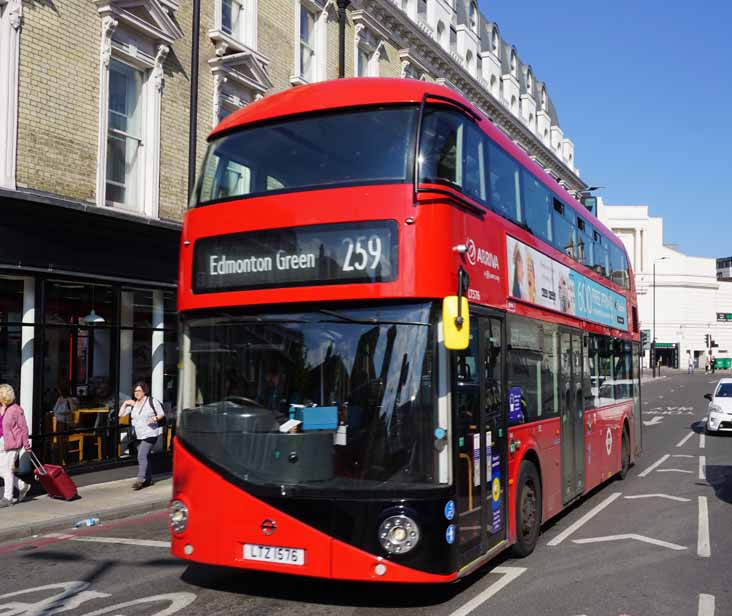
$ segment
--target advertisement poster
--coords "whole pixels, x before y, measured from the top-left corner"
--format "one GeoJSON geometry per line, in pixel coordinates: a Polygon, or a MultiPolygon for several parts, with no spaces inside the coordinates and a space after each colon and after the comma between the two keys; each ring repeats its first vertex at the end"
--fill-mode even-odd
{"type": "Polygon", "coordinates": [[[501,471],[500,456],[496,455],[491,458],[491,500],[492,504],[491,527],[492,533],[499,533],[502,529],[502,502],[501,479],[501,471]]]}
{"type": "Polygon", "coordinates": [[[512,237],[507,237],[508,278],[510,296],[523,301],[619,329],[628,331],[626,299],[621,295],[555,261],[512,237]]]}
{"type": "Polygon", "coordinates": [[[473,483],[474,487],[480,486],[480,436],[478,432],[473,435],[473,483]]]}

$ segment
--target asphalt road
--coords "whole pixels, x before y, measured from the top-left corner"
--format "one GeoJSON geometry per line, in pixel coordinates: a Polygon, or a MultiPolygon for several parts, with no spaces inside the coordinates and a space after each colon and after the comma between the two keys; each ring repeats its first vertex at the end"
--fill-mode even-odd
{"type": "Polygon", "coordinates": [[[395,614],[451,616],[512,616],[516,615],[607,616],[675,615],[726,616],[732,614],[732,446],[732,436],[704,436],[701,421],[707,405],[702,396],[713,388],[713,377],[698,373],[692,376],[678,374],[643,386],[643,410],[646,423],[644,453],[625,481],[610,481],[544,528],[535,553],[524,559],[500,558],[469,578],[449,586],[426,587],[350,584],[189,565],[169,557],[165,512],[149,515],[63,535],[45,536],[19,543],[0,545],[0,616],[61,613],[77,615],[250,614],[338,615],[395,614]]]}

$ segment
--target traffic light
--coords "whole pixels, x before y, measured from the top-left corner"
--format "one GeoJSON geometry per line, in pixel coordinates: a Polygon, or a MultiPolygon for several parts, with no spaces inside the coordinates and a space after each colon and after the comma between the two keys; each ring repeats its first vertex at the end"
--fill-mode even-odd
{"type": "Polygon", "coordinates": [[[719,346],[714,339],[710,339],[710,347],[717,347],[719,346]]]}
{"type": "Polygon", "coordinates": [[[705,337],[705,346],[708,348],[712,347],[711,346],[711,338],[710,334],[706,334],[705,337]]]}
{"type": "Polygon", "coordinates": [[[645,352],[646,349],[648,345],[649,337],[649,333],[645,330],[641,330],[641,352],[645,352]]]}

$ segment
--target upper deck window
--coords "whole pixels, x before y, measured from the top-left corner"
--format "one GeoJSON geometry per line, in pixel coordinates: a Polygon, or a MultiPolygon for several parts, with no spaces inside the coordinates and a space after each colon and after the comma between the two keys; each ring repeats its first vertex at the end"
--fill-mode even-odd
{"type": "Polygon", "coordinates": [[[413,107],[379,108],[303,117],[240,130],[217,139],[210,144],[199,183],[197,203],[201,204],[277,191],[371,183],[397,183],[409,181],[417,109],[413,107]]]}

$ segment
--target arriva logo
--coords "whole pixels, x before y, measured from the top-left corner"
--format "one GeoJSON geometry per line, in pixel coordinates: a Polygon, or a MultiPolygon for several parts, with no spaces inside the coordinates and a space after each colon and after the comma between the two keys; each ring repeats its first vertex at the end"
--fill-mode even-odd
{"type": "Polygon", "coordinates": [[[471,265],[475,265],[477,263],[490,267],[494,269],[499,269],[499,261],[498,256],[490,252],[480,248],[477,248],[473,240],[469,238],[466,242],[466,254],[468,261],[471,265]]]}

